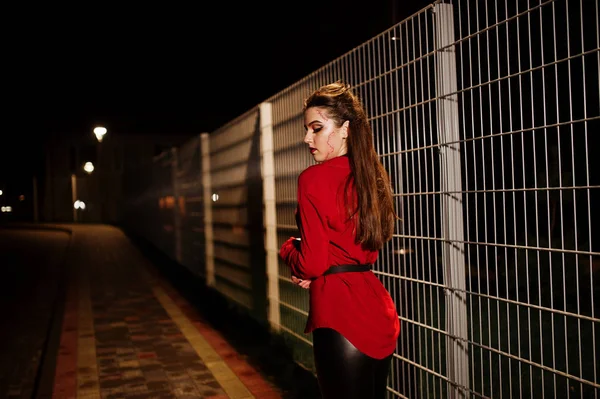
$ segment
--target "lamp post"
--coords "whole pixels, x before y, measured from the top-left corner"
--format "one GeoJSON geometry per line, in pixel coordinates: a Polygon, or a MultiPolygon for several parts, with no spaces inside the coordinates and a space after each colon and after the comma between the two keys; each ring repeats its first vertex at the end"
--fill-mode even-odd
{"type": "Polygon", "coordinates": [[[104,223],[105,204],[106,194],[104,188],[104,183],[105,173],[103,172],[104,166],[102,159],[102,142],[104,137],[107,133],[107,129],[102,126],[96,126],[93,130],[94,135],[98,141],[97,150],[97,158],[96,162],[99,169],[96,175],[96,180],[98,183],[98,194],[100,209],[100,221],[104,223]]]}
{"type": "MultiPolygon", "coordinates": [[[[72,200],[71,203],[73,204],[77,201],[78,197],[77,188],[77,179],[76,174],[72,174],[71,177],[72,200]]],[[[77,222],[78,220],[77,208],[75,206],[73,209],[73,222],[77,222]]]]}

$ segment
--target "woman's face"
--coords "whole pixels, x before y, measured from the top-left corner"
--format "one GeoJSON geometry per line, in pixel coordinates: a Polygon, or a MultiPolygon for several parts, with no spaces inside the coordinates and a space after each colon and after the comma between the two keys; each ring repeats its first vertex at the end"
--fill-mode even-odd
{"type": "Polygon", "coordinates": [[[311,107],[306,110],[304,114],[304,126],[306,133],[303,141],[308,145],[311,153],[316,162],[321,162],[346,154],[347,150],[346,139],[348,135],[348,128],[349,122],[347,121],[340,127],[336,127],[333,119],[328,117],[324,108],[318,107],[311,107]]]}

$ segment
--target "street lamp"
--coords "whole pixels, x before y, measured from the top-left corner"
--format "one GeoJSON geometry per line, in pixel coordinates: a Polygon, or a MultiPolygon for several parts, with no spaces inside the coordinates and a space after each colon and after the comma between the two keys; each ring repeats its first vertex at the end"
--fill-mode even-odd
{"type": "Polygon", "coordinates": [[[105,199],[106,194],[103,189],[104,185],[104,180],[105,176],[103,172],[105,164],[102,158],[102,147],[101,143],[104,136],[107,132],[106,127],[98,126],[93,129],[93,131],[98,141],[97,150],[97,157],[96,161],[100,168],[96,176],[99,191],[99,195],[98,200],[99,200],[100,218],[102,221],[105,208],[105,199]]]}
{"type": "Polygon", "coordinates": [[[94,166],[92,162],[86,162],[83,167],[84,171],[90,174],[94,171],[94,166]]]}
{"type": "Polygon", "coordinates": [[[95,127],[93,131],[98,141],[98,142],[102,142],[103,136],[107,133],[107,129],[99,126],[100,127],[95,127]]]}

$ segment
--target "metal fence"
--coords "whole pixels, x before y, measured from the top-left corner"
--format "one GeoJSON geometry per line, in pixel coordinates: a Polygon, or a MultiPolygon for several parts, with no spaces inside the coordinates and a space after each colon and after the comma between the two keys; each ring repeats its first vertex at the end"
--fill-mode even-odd
{"type": "MultiPolygon", "coordinates": [[[[150,214],[154,207],[141,207],[133,223],[155,223],[144,230],[159,246],[201,276],[210,285],[285,338],[299,363],[312,370],[312,337],[303,334],[308,308],[307,292],[291,283],[289,269],[277,258],[279,247],[289,236],[297,234],[294,218],[297,175],[313,162],[303,144],[302,100],[318,86],[340,79],[350,83],[364,102],[373,128],[376,148],[393,181],[397,211],[401,217],[394,237],[381,252],[374,270],[394,298],[401,321],[401,330],[388,384],[388,398],[492,397],[497,398],[600,398],[600,330],[599,305],[600,253],[596,220],[599,191],[598,163],[592,153],[600,119],[598,1],[478,1],[458,0],[435,3],[317,70],[221,128],[168,155],[179,154],[173,174],[157,174],[148,190],[171,193],[177,212],[150,214]],[[163,214],[169,221],[149,217],[163,214]]],[[[159,197],[137,193],[129,202],[143,204],[143,197],[159,202],[159,197]]],[[[166,155],[155,161],[161,171],[166,155]]]]}

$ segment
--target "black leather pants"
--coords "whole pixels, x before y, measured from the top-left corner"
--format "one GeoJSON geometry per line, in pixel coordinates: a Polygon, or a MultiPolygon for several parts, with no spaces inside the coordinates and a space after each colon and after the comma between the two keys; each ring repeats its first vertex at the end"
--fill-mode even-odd
{"type": "Polygon", "coordinates": [[[364,354],[357,349],[344,337],[335,330],[326,328],[320,328],[313,331],[313,343],[314,357],[318,381],[323,399],[385,399],[387,381],[392,355],[381,360],[372,358],[364,354]]]}

